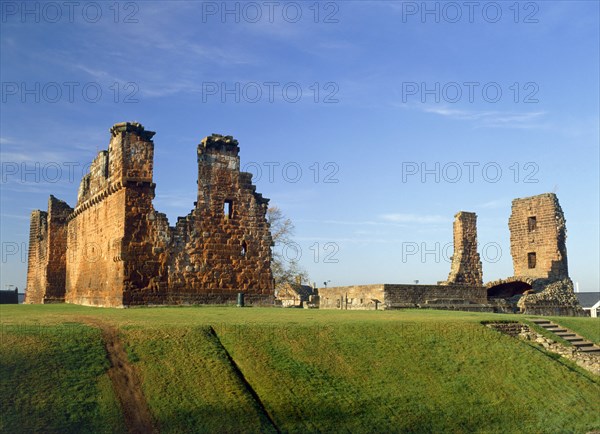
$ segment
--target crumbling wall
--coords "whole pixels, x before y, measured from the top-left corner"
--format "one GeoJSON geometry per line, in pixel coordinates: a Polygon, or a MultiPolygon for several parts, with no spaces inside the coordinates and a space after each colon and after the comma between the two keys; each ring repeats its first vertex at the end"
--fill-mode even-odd
{"type": "Polygon", "coordinates": [[[482,286],[483,282],[482,265],[479,253],[477,251],[477,228],[476,224],[477,216],[475,213],[461,211],[455,215],[453,230],[454,252],[452,257],[451,268],[447,281],[442,283],[445,285],[463,285],[482,286]]]}
{"type": "Polygon", "coordinates": [[[169,281],[170,297],[176,297],[179,293],[184,300],[195,294],[214,294],[223,300],[234,299],[236,293],[241,291],[247,294],[247,300],[251,300],[253,295],[272,297],[274,285],[270,268],[272,240],[266,216],[268,201],[255,191],[256,187],[252,185],[250,173],[240,172],[239,146],[237,141],[229,136],[213,135],[204,139],[198,146],[198,198],[195,209],[187,216],[179,219],[173,232],[173,243],[171,249],[169,281]]]}
{"type": "Polygon", "coordinates": [[[552,193],[547,193],[531,197],[514,199],[512,203],[512,210],[509,222],[511,253],[513,259],[514,275],[555,280],[561,280],[568,277],[567,255],[566,248],[566,222],[556,195],[552,193]]]}
{"type": "Polygon", "coordinates": [[[50,196],[48,207],[47,222],[48,226],[47,251],[46,291],[44,299],[44,303],[59,302],[64,302],[65,298],[67,234],[68,217],[73,210],[66,202],[57,199],[53,196],[50,196]]]}
{"type": "Polygon", "coordinates": [[[34,210],[31,214],[30,219],[30,231],[28,257],[27,286],[26,291],[25,304],[39,304],[43,303],[46,285],[46,266],[48,253],[47,248],[48,229],[47,224],[47,212],[38,210],[34,210]]]}
{"type": "Polygon", "coordinates": [[[30,233],[26,298],[25,303],[52,303],[63,302],[65,297],[67,226],[67,219],[72,210],[66,203],[57,199],[51,195],[49,199],[47,212],[36,210],[32,212],[30,222],[30,233]]]}
{"type": "Polygon", "coordinates": [[[551,281],[540,279],[536,280],[533,284],[533,288],[534,292],[527,293],[520,298],[517,305],[521,312],[527,315],[566,316],[588,316],[587,312],[583,310],[573,290],[573,281],[569,278],[551,281]]]}

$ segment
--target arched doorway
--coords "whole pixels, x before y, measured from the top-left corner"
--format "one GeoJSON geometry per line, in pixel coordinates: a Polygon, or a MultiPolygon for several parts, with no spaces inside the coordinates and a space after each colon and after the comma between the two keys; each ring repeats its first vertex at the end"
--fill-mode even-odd
{"type": "Polygon", "coordinates": [[[489,287],[487,291],[488,298],[496,298],[509,299],[517,295],[522,295],[526,291],[532,289],[531,285],[525,282],[519,281],[513,281],[511,282],[506,282],[497,284],[489,287]]]}

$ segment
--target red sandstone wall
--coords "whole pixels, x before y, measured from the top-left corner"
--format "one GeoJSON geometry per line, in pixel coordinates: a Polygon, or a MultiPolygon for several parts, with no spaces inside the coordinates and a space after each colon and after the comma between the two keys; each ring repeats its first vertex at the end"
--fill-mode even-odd
{"type": "Polygon", "coordinates": [[[92,164],[89,174],[83,178],[78,195],[78,203],[69,223],[69,233],[67,247],[67,301],[72,303],[103,306],[123,306],[126,292],[145,288],[152,277],[157,275],[156,270],[148,268],[145,263],[151,250],[149,233],[150,221],[147,216],[153,211],[151,202],[154,196],[154,186],[152,179],[153,144],[151,138],[154,133],[144,130],[140,124],[121,123],[111,127],[111,139],[108,151],[101,151],[92,164]]]}
{"type": "Polygon", "coordinates": [[[154,144],[151,139],[154,134],[135,123],[121,123],[112,127],[109,149],[98,154],[80,185],[75,210],[51,197],[48,216],[40,211],[32,213],[28,284],[32,289],[28,302],[42,303],[46,292],[54,300],[87,305],[119,307],[123,305],[197,303],[227,303],[240,291],[246,292],[248,304],[273,301],[273,282],[270,269],[272,239],[266,217],[268,200],[256,193],[249,174],[239,172],[238,142],[229,137],[213,136],[206,138],[198,148],[199,179],[197,208],[185,218],[180,218],[175,228],[169,227],[166,216],[155,211],[152,204],[155,186],[152,181],[154,144]],[[232,212],[224,215],[224,202],[231,202],[232,212]]]}
{"type": "Polygon", "coordinates": [[[48,229],[47,249],[48,253],[46,264],[46,290],[44,300],[45,303],[56,302],[64,302],[65,297],[66,279],[66,261],[67,239],[67,231],[68,217],[73,210],[64,202],[50,196],[47,215],[48,229]]]}
{"type": "Polygon", "coordinates": [[[139,183],[126,188],[125,234],[123,244],[127,254],[124,263],[124,297],[123,301],[124,305],[141,304],[163,304],[166,297],[170,232],[166,216],[155,212],[152,205],[152,199],[154,195],[154,189],[153,185],[139,183]]]}
{"type": "Polygon", "coordinates": [[[249,295],[273,296],[274,287],[270,266],[272,240],[266,218],[268,200],[256,193],[249,174],[239,171],[238,142],[229,137],[213,136],[205,139],[198,147],[199,174],[198,179],[198,199],[196,209],[185,218],[180,218],[173,233],[172,255],[170,260],[169,293],[218,294],[225,299],[234,297],[237,292],[241,291],[249,295]],[[224,208],[226,202],[231,203],[231,215],[226,215],[224,208]]]}
{"type": "Polygon", "coordinates": [[[70,303],[99,306],[122,306],[124,268],[123,263],[125,256],[123,245],[125,214],[125,189],[120,189],[115,191],[95,204],[84,203],[83,208],[77,209],[68,226],[66,289],[66,301],[70,303]]]}

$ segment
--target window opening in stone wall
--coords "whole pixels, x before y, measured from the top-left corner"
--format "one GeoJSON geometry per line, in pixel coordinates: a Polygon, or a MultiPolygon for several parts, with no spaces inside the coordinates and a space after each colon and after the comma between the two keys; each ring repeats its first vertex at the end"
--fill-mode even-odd
{"type": "Polygon", "coordinates": [[[240,253],[242,257],[245,257],[247,253],[247,243],[244,241],[243,240],[241,247],[241,253],[240,253]]]}
{"type": "Polygon", "coordinates": [[[535,252],[532,252],[528,253],[528,268],[530,269],[534,269],[536,266],[536,254],[535,252]]]}
{"type": "Polygon", "coordinates": [[[226,200],[224,203],[224,214],[226,218],[232,218],[233,216],[233,201],[231,200],[226,200]]]}
{"type": "Polygon", "coordinates": [[[537,220],[535,216],[530,216],[532,217],[528,217],[528,232],[535,231],[537,227],[537,220]]]}

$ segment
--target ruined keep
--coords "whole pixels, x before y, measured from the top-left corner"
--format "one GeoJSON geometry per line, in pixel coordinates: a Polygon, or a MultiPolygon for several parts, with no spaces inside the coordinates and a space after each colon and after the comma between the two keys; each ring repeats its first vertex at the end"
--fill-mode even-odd
{"type": "Polygon", "coordinates": [[[566,249],[566,224],[562,209],[555,194],[549,193],[526,198],[514,199],[512,203],[512,210],[509,222],[511,252],[515,276],[557,280],[568,278],[567,254],[566,249]]]}
{"type": "Polygon", "coordinates": [[[453,236],[454,252],[451,258],[451,269],[447,281],[440,283],[444,285],[463,285],[482,286],[483,282],[482,265],[480,256],[477,250],[477,229],[476,225],[477,217],[476,213],[461,211],[455,215],[455,219],[453,225],[453,236]]]}
{"type": "MultiPolygon", "coordinates": [[[[508,279],[504,287],[524,294],[518,301],[518,307],[523,313],[546,315],[584,315],[583,311],[573,291],[573,284],[568,273],[566,245],[566,221],[557,197],[553,192],[531,197],[516,199],[512,203],[512,210],[509,222],[511,253],[513,260],[514,276],[508,279]],[[517,289],[516,285],[520,285],[521,290],[517,289]],[[522,293],[522,288],[528,288],[522,293]]],[[[492,296],[494,291],[490,287],[492,296]]]]}
{"type": "Polygon", "coordinates": [[[66,302],[87,305],[115,307],[154,304],[207,303],[225,303],[234,301],[238,292],[244,292],[247,303],[271,303],[274,286],[270,268],[272,240],[266,215],[269,200],[256,193],[251,173],[240,172],[239,145],[231,136],[213,135],[204,139],[197,147],[198,171],[198,193],[195,207],[189,215],[179,218],[174,227],[169,226],[166,215],[155,211],[152,203],[155,193],[153,177],[154,132],[145,130],[141,124],[125,122],[112,126],[109,150],[100,152],[92,163],[89,173],[81,180],[75,209],[51,196],[47,212],[33,211],[31,217],[26,303],[66,302]]]}
{"type": "Polygon", "coordinates": [[[512,203],[512,211],[509,220],[510,238],[514,272],[513,276],[486,284],[490,303],[497,305],[499,309],[516,309],[527,314],[580,316],[585,314],[578,302],[573,290],[573,284],[568,274],[566,243],[566,222],[556,194],[547,193],[531,197],[515,199],[512,203]]]}

